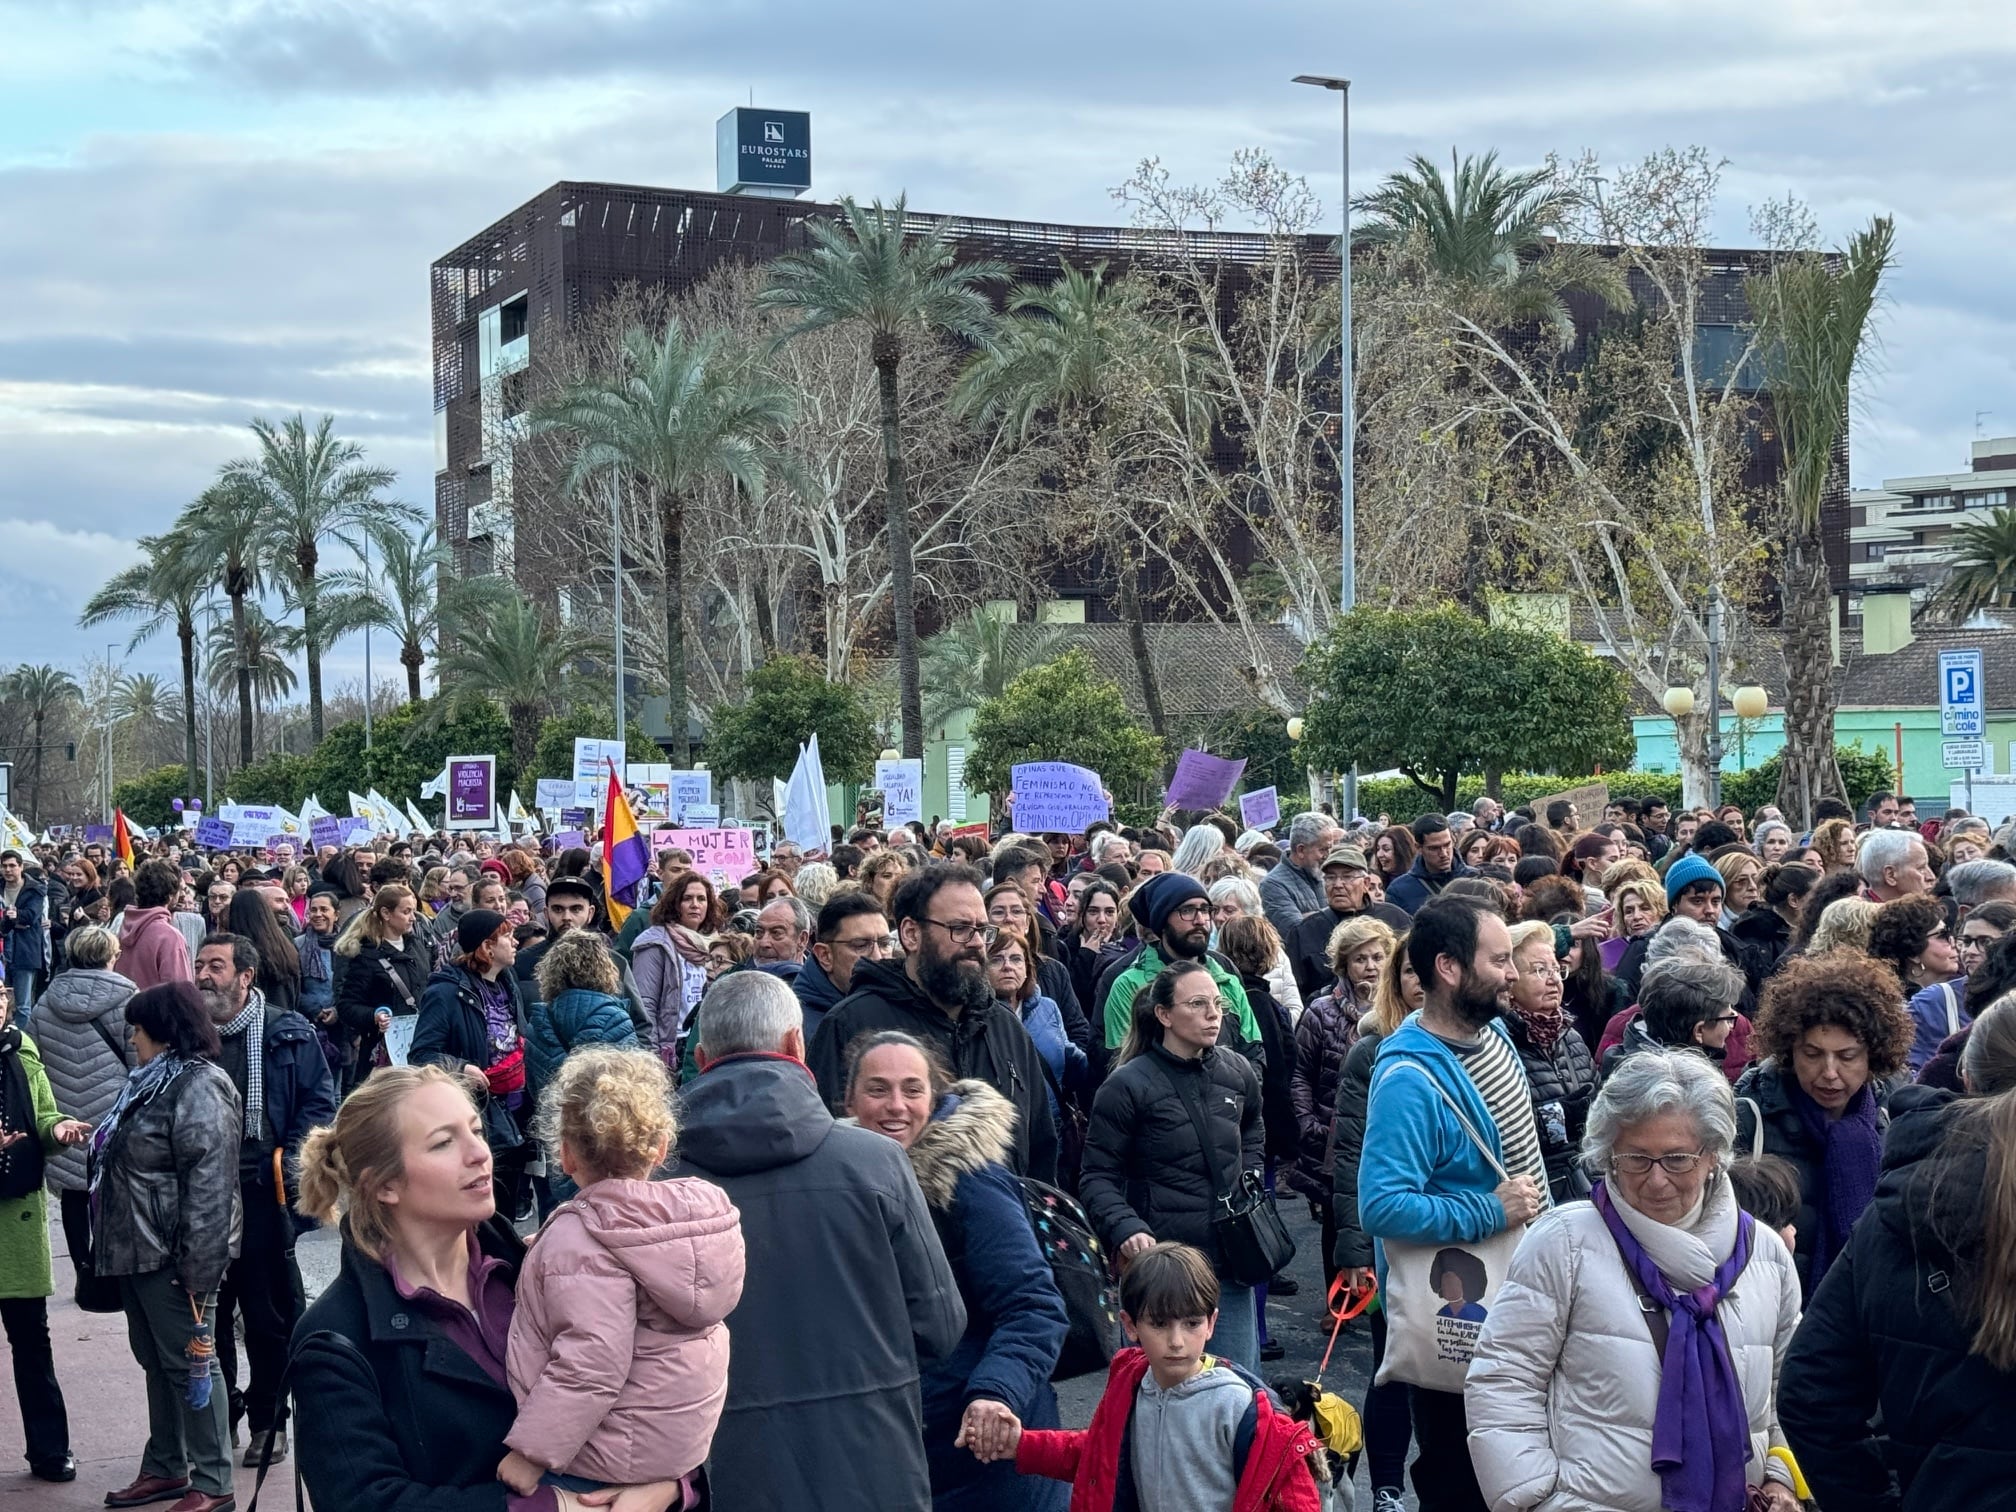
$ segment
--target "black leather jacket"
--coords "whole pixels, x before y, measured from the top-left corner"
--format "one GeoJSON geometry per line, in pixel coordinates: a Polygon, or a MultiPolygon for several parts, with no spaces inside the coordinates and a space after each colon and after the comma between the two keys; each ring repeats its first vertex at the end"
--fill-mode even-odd
{"type": "Polygon", "coordinates": [[[93,1237],[94,1270],[102,1276],[144,1275],[172,1266],[186,1291],[200,1297],[218,1289],[229,1261],[238,1254],[242,1214],[238,1175],[244,1116],[239,1096],[227,1073],[209,1061],[197,1060],[160,1094],[124,1115],[102,1159],[93,1237]]]}

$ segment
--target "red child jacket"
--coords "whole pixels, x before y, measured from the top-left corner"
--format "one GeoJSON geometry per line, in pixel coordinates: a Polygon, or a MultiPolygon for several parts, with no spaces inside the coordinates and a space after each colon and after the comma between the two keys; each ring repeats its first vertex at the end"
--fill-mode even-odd
{"type": "MultiPolygon", "coordinates": [[[[1073,1482],[1069,1512],[1138,1512],[1127,1445],[1137,1388],[1148,1369],[1147,1357],[1138,1347],[1120,1350],[1110,1366],[1107,1386],[1086,1430],[1025,1430],[1015,1458],[1018,1471],[1073,1482]]],[[[1322,1447],[1309,1428],[1281,1411],[1262,1385],[1254,1381],[1254,1404],[1237,1437],[1246,1450],[1231,1512],[1320,1512],[1321,1501],[1305,1457],[1322,1447]]],[[[1218,1368],[1235,1368],[1221,1361],[1218,1368]]]]}

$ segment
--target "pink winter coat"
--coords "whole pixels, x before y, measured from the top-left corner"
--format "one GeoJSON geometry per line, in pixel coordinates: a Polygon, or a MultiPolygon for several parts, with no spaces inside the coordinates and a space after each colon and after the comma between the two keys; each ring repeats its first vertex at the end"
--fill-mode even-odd
{"type": "Polygon", "coordinates": [[[725,1398],[730,1352],[725,1318],[741,1298],[745,1262],[739,1212],[720,1188],[699,1180],[644,1181],[612,1179],[594,1183],[555,1211],[532,1244],[519,1278],[507,1352],[508,1377],[520,1410],[505,1443],[536,1463],[567,1474],[617,1484],[636,1484],[682,1477],[705,1461],[725,1398]]]}
{"type": "Polygon", "coordinates": [[[141,990],[171,982],[194,982],[190,945],[165,907],[128,907],[120,924],[120,953],[114,969],[141,990]]]}

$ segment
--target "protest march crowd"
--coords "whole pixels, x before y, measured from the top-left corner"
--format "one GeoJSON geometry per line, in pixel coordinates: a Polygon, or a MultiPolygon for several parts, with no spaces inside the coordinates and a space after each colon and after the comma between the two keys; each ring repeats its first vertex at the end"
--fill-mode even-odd
{"type": "Polygon", "coordinates": [[[2016,977],[2016,833],[1955,810],[1928,821],[1884,793],[1860,817],[1834,802],[1800,835],[1772,809],[1671,812],[1655,800],[1423,815],[1404,826],[1301,813],[1258,831],[1208,809],[1069,833],[864,823],[813,847],[778,841],[751,875],[712,873],[616,816],[583,844],[445,834],[203,850],[184,832],[0,852],[0,1300],[31,1475],[77,1476],[48,1312],[58,1222],[79,1307],[123,1316],[147,1389],[135,1474],[104,1505],[232,1512],[234,1462],[293,1470],[317,1512],[668,1512],[675,1507],[1240,1512],[1350,1506],[1362,1461],[1375,1510],[1427,1509],[1773,1512],[2016,1507],[2016,977]],[[1315,1214],[1335,1313],[1360,1312],[1379,1368],[1361,1402],[1265,1379],[1271,1310],[1295,1305],[1286,1205],[1315,1214]],[[295,1244],[315,1224],[340,1231],[340,1272],[311,1303],[295,1244]],[[1053,1382],[1104,1372],[1089,1425],[1065,1428],[1053,1382]]]}

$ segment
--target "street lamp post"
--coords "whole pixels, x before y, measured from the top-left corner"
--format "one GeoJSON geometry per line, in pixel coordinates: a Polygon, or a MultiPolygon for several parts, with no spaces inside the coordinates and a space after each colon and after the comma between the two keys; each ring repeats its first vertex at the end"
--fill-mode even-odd
{"type": "Polygon", "coordinates": [[[627,741],[623,622],[623,580],[619,494],[616,477],[613,469],[609,477],[609,504],[612,529],[613,611],[613,649],[615,668],[614,705],[617,741],[627,741]]]}
{"type": "MultiPolygon", "coordinates": [[[[1343,231],[1340,246],[1340,427],[1339,450],[1341,545],[1339,612],[1347,615],[1355,606],[1355,407],[1352,333],[1349,79],[1336,76],[1306,74],[1295,76],[1292,82],[1338,92],[1342,108],[1341,147],[1342,177],[1341,195],[1343,231]]],[[[1357,771],[1355,765],[1345,775],[1341,818],[1348,825],[1357,813],[1357,771]]]]}
{"type": "MultiPolygon", "coordinates": [[[[364,748],[367,753],[372,749],[372,707],[371,625],[367,619],[364,628],[364,748]]],[[[370,554],[370,536],[366,531],[362,538],[362,555],[364,580],[367,586],[371,583],[370,554]]],[[[366,762],[366,777],[370,776],[369,762],[366,762]]]]}

